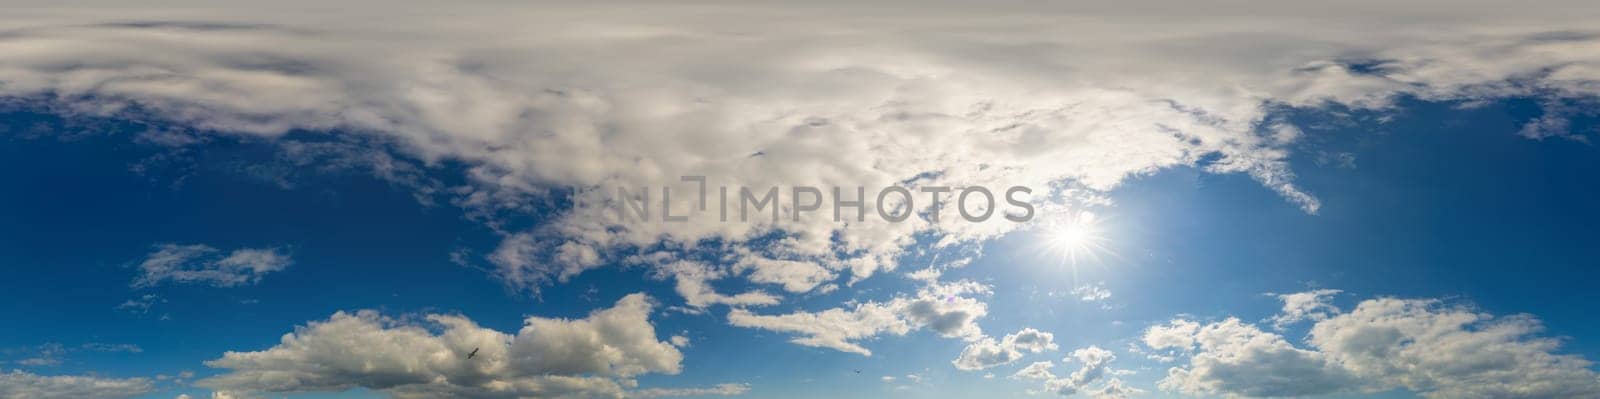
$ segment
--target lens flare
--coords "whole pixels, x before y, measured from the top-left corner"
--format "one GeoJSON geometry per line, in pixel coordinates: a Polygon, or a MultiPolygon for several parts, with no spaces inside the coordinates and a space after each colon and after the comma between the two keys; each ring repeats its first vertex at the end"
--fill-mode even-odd
{"type": "Polygon", "coordinates": [[[1059,256],[1063,263],[1069,262],[1073,265],[1077,265],[1081,261],[1098,260],[1100,255],[1108,252],[1108,241],[1101,233],[1097,218],[1092,212],[1079,212],[1071,216],[1058,220],[1047,225],[1044,230],[1044,243],[1050,252],[1059,256]]]}

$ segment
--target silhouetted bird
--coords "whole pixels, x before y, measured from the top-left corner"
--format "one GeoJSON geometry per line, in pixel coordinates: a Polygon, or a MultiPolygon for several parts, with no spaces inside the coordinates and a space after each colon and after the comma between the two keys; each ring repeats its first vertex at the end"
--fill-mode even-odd
{"type": "Polygon", "coordinates": [[[856,369],[854,371],[855,374],[860,374],[862,370],[856,369]]]}
{"type": "Polygon", "coordinates": [[[474,358],[479,349],[475,347],[474,350],[467,355],[467,359],[470,359],[474,358]]]}

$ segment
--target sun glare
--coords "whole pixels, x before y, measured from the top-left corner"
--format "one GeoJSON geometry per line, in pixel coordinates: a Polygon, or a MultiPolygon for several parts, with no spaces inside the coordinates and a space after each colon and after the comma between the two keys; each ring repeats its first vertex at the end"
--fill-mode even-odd
{"type": "Polygon", "coordinates": [[[1076,265],[1079,261],[1098,259],[1099,254],[1105,252],[1107,241],[1099,230],[1095,214],[1088,212],[1080,212],[1073,216],[1050,224],[1046,228],[1044,237],[1049,250],[1061,257],[1062,261],[1076,265]]]}

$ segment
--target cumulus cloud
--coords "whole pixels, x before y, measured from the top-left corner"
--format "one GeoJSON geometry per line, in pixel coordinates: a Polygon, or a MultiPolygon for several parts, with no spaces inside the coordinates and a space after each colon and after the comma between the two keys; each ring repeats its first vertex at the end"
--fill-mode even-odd
{"type": "MultiPolygon", "coordinates": [[[[1199,395],[1233,395],[1251,397],[1286,397],[1324,395],[1351,389],[1355,381],[1349,373],[1329,362],[1323,353],[1295,348],[1282,337],[1259,329],[1233,318],[1220,322],[1195,327],[1190,338],[1168,342],[1190,341],[1196,350],[1187,367],[1175,367],[1168,370],[1168,375],[1158,384],[1164,390],[1199,395]]],[[[1172,334],[1173,330],[1189,327],[1184,323],[1174,323],[1177,327],[1156,334],[1172,334]]]]}
{"type": "Polygon", "coordinates": [[[1274,327],[1280,330],[1291,324],[1304,320],[1319,321],[1323,320],[1331,314],[1337,314],[1340,310],[1329,302],[1332,296],[1343,291],[1332,289],[1321,289],[1304,292],[1276,295],[1284,304],[1281,312],[1271,319],[1274,327]]]}
{"type": "Polygon", "coordinates": [[[229,287],[256,283],[266,274],[286,269],[292,262],[290,256],[281,250],[273,248],[258,249],[242,248],[224,254],[218,249],[202,244],[185,245],[171,244],[155,245],[155,251],[149,254],[137,266],[141,273],[132,284],[136,288],[152,287],[167,282],[185,284],[189,283],[206,284],[219,287],[229,287]]]}
{"type": "Polygon", "coordinates": [[[1123,398],[1143,391],[1128,386],[1118,378],[1107,378],[1104,383],[1096,384],[1108,375],[1128,374],[1128,371],[1111,369],[1109,365],[1117,357],[1111,352],[1095,345],[1075,350],[1063,361],[1069,364],[1076,363],[1080,364],[1078,369],[1065,376],[1058,376],[1052,370],[1055,366],[1054,362],[1047,361],[1035,362],[1015,372],[1010,378],[1016,379],[1041,381],[1043,385],[1042,391],[1067,396],[1083,393],[1093,398],[1123,398]]]}
{"type": "MultiPolygon", "coordinates": [[[[618,252],[711,240],[752,247],[774,246],[789,259],[823,267],[750,272],[749,278],[799,293],[841,274],[856,282],[896,266],[892,260],[921,233],[959,241],[984,240],[1019,228],[1011,222],[965,223],[955,218],[888,223],[874,220],[834,222],[830,212],[749,223],[721,223],[697,216],[686,223],[619,223],[598,212],[564,212],[542,227],[517,228],[494,215],[533,212],[532,200],[567,187],[656,187],[687,175],[708,176],[709,187],[834,186],[1030,186],[1036,202],[1069,205],[1115,187],[1128,177],[1181,166],[1248,175],[1310,213],[1319,209],[1318,199],[1298,187],[1287,161],[1304,132],[1270,117],[1275,107],[1336,104],[1358,109],[1384,109],[1399,95],[1446,101],[1528,96],[1583,97],[1599,92],[1595,35],[1584,33],[1596,11],[1579,3],[1508,9],[1456,2],[1402,6],[1361,0],[1315,7],[1219,3],[1082,5],[1005,2],[976,7],[947,2],[905,8],[892,15],[765,2],[705,10],[643,2],[617,7],[572,3],[451,8],[466,24],[440,23],[427,12],[398,12],[409,7],[365,7],[362,20],[295,12],[296,6],[251,9],[107,5],[70,10],[47,8],[0,17],[0,97],[46,102],[57,113],[159,120],[194,130],[289,141],[283,134],[298,129],[370,139],[421,165],[464,165],[464,184],[440,190],[430,184],[409,185],[444,197],[497,229],[504,242],[487,256],[497,276],[515,287],[532,290],[599,266],[618,252]],[[1176,22],[1170,12],[1196,16],[1176,22]]],[[[737,207],[701,207],[692,196],[679,195],[663,205],[702,217],[737,207]]],[[[1531,124],[1527,136],[1547,137],[1563,125],[1555,114],[1531,124]]],[[[391,166],[397,158],[354,158],[391,166]]],[[[937,205],[925,199],[912,207],[925,212],[937,205]]],[[[205,140],[169,140],[170,145],[197,145],[205,140]]]]}
{"type": "Polygon", "coordinates": [[[1352,311],[1315,324],[1308,341],[1350,372],[1381,387],[1400,386],[1432,398],[1579,397],[1600,396],[1600,376],[1590,369],[1592,362],[1577,356],[1557,354],[1561,342],[1555,339],[1536,336],[1544,327],[1529,314],[1498,317],[1461,306],[1451,306],[1435,300],[1412,300],[1381,298],[1362,302],[1352,311]]]}
{"type": "Polygon", "coordinates": [[[791,342],[805,346],[820,347],[869,356],[871,351],[854,342],[884,334],[903,335],[915,329],[926,328],[944,337],[971,340],[980,339],[983,335],[975,320],[987,315],[987,304],[967,296],[975,294],[989,294],[988,286],[969,281],[961,281],[947,284],[935,284],[919,290],[915,296],[898,296],[888,301],[859,303],[851,308],[833,308],[817,312],[800,311],[777,315],[760,315],[741,308],[732,309],[727,316],[729,324],[736,326],[799,334],[791,342]]]}
{"type": "Polygon", "coordinates": [[[598,309],[585,318],[576,320],[530,317],[515,335],[484,328],[461,316],[427,315],[424,323],[389,318],[372,311],[340,312],[323,321],[312,322],[283,337],[278,345],[262,351],[228,353],[205,364],[228,372],[197,381],[196,385],[231,393],[338,391],[360,387],[388,392],[398,398],[624,397],[635,376],[649,373],[678,374],[683,356],[671,343],[658,341],[648,316],[653,307],[648,297],[637,293],[620,299],[612,308],[598,309]],[[480,352],[471,360],[465,356],[476,348],[480,352]]]}
{"type": "Polygon", "coordinates": [[[148,393],[153,390],[153,384],[148,379],[140,378],[121,379],[92,376],[44,376],[18,370],[14,370],[8,373],[0,373],[0,399],[113,399],[128,398],[148,393]]]}
{"type": "Polygon", "coordinates": [[[1379,298],[1362,301],[1349,313],[1332,313],[1314,324],[1306,338],[1309,348],[1297,348],[1281,336],[1233,318],[1208,324],[1179,320],[1147,330],[1143,342],[1156,349],[1177,349],[1189,354],[1189,364],[1170,369],[1160,385],[1163,390],[1193,394],[1256,397],[1306,396],[1337,393],[1370,392],[1404,389],[1432,398],[1540,398],[1600,396],[1600,376],[1590,369],[1590,362],[1578,356],[1558,354],[1559,341],[1534,335],[1543,329],[1535,318],[1524,315],[1497,317],[1461,306],[1450,306],[1436,300],[1379,298]]]}
{"type": "Polygon", "coordinates": [[[1030,328],[1024,328],[1016,333],[1007,335],[998,341],[990,337],[985,337],[967,346],[952,363],[958,369],[971,371],[985,369],[1001,365],[1009,364],[1021,359],[1027,353],[1035,353],[1056,350],[1057,346],[1053,341],[1053,334],[1030,328]]]}

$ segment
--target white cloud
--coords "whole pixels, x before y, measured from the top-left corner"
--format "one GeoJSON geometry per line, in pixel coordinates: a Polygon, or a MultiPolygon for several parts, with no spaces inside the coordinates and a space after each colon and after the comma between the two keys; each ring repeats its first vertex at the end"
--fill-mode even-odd
{"type": "Polygon", "coordinates": [[[1040,380],[1047,380],[1055,377],[1050,370],[1054,367],[1054,363],[1050,361],[1038,361],[1030,364],[1014,373],[1011,378],[1019,379],[1040,380]]]}
{"type": "MultiPolygon", "coordinates": [[[[1590,362],[1578,356],[1556,354],[1557,340],[1533,336],[1542,329],[1535,319],[1525,315],[1498,318],[1462,307],[1446,306],[1437,301],[1381,298],[1362,301],[1349,313],[1331,313],[1313,325],[1306,341],[1310,349],[1296,348],[1284,338],[1233,318],[1209,324],[1179,321],[1147,330],[1143,341],[1155,349],[1174,349],[1190,352],[1188,365],[1171,368],[1160,384],[1163,390],[1200,395],[1229,395],[1251,397],[1304,396],[1350,392],[1369,393],[1403,388],[1431,398],[1540,398],[1600,396],[1600,375],[1589,369],[1590,362]]],[[[1285,307],[1287,313],[1304,307],[1285,307]]]]}
{"type": "Polygon", "coordinates": [[[965,348],[952,363],[958,369],[971,371],[980,370],[1011,363],[1021,359],[1025,353],[1035,353],[1054,350],[1058,348],[1053,342],[1053,334],[1036,330],[1032,328],[1025,328],[1014,334],[1009,334],[998,341],[990,337],[986,337],[974,342],[965,348]]]}
{"type": "Polygon", "coordinates": [[[1284,303],[1282,311],[1271,319],[1275,328],[1281,330],[1292,324],[1303,320],[1320,321],[1325,319],[1331,314],[1336,314],[1341,311],[1329,302],[1332,296],[1343,291],[1332,289],[1321,289],[1304,292],[1276,295],[1284,303]]]}
{"type": "Polygon", "coordinates": [[[728,273],[720,269],[703,263],[690,261],[675,261],[657,270],[662,277],[669,276],[674,279],[676,292],[684,298],[686,304],[692,308],[699,309],[718,304],[737,306],[759,306],[776,304],[780,301],[778,297],[759,290],[752,290],[731,296],[717,293],[709,282],[726,277],[728,273]]]}
{"type": "Polygon", "coordinates": [[[638,293],[621,298],[614,307],[597,310],[585,318],[576,320],[529,317],[516,336],[484,328],[461,316],[427,315],[428,325],[388,318],[371,311],[335,314],[327,321],[313,322],[283,337],[278,346],[257,352],[230,352],[205,364],[230,371],[198,381],[196,385],[232,393],[317,391],[342,391],[356,386],[385,391],[399,398],[470,397],[474,398],[549,397],[622,397],[635,376],[648,373],[676,374],[680,371],[682,354],[669,343],[658,341],[648,316],[652,308],[649,298],[638,293]],[[465,356],[476,348],[480,352],[470,360],[465,356]]]}
{"type": "Polygon", "coordinates": [[[0,373],[0,399],[111,399],[128,398],[151,392],[154,386],[149,380],[142,378],[132,378],[122,379],[91,376],[44,376],[13,369],[10,373],[0,373]]]}
{"type": "Polygon", "coordinates": [[[787,291],[793,293],[801,293],[810,291],[817,286],[834,278],[835,274],[824,268],[814,263],[788,260],[777,260],[760,257],[748,257],[734,267],[735,272],[751,271],[747,277],[750,281],[760,283],[779,284],[787,291]]]}
{"type": "Polygon", "coordinates": [[[726,383],[707,388],[655,388],[632,391],[627,396],[631,398],[648,398],[694,396],[698,397],[709,396],[737,396],[748,392],[750,388],[748,384],[726,383]]]}
{"type": "Polygon", "coordinates": [[[890,306],[877,303],[863,303],[856,305],[853,309],[835,308],[817,312],[797,312],[780,315],[758,315],[741,308],[732,309],[727,316],[728,322],[735,326],[794,333],[802,335],[790,341],[794,343],[807,346],[827,348],[870,356],[871,351],[852,341],[869,338],[884,333],[902,335],[911,330],[909,323],[898,316],[890,306]]]}
{"type": "Polygon", "coordinates": [[[132,284],[138,288],[151,287],[165,282],[206,284],[219,287],[229,287],[259,282],[265,274],[283,270],[293,263],[289,255],[276,248],[260,249],[242,248],[223,255],[217,249],[201,244],[187,245],[161,244],[155,246],[156,250],[137,265],[141,273],[132,284]]]}
{"type": "Polygon", "coordinates": [[[1347,372],[1329,363],[1322,353],[1295,348],[1280,336],[1259,329],[1236,319],[1230,318],[1221,322],[1204,325],[1193,330],[1192,342],[1198,347],[1188,366],[1170,368],[1167,377],[1160,381],[1159,386],[1165,390],[1197,395],[1234,395],[1252,397],[1312,396],[1339,392],[1350,388],[1354,381],[1347,372]]]}
{"type": "Polygon", "coordinates": [[[989,293],[989,287],[974,282],[964,281],[948,284],[936,284],[919,290],[916,296],[899,296],[885,302],[868,302],[856,304],[853,308],[833,308],[818,312],[799,311],[780,315],[758,315],[741,308],[732,309],[727,316],[729,323],[735,326],[794,333],[802,335],[790,341],[801,345],[827,348],[870,356],[871,352],[853,341],[870,338],[882,334],[903,335],[917,328],[927,328],[944,337],[976,340],[984,336],[975,321],[987,314],[987,305],[964,295],[989,293]]]}
{"type": "Polygon", "coordinates": [[[1118,378],[1113,377],[1108,380],[1098,388],[1089,389],[1084,391],[1090,398],[1099,399],[1123,399],[1144,393],[1144,390],[1129,386],[1125,382],[1118,378]]]}
{"type": "Polygon", "coordinates": [[[1056,364],[1049,361],[1035,362],[1015,372],[1010,378],[1017,379],[1042,381],[1042,391],[1064,396],[1068,396],[1083,393],[1095,398],[1122,398],[1142,391],[1127,386],[1120,379],[1110,378],[1103,383],[1097,384],[1105,375],[1124,374],[1123,370],[1112,370],[1109,365],[1117,357],[1111,352],[1095,345],[1075,350],[1064,360],[1068,365],[1075,362],[1081,364],[1077,370],[1065,376],[1057,376],[1052,370],[1056,364]]]}
{"type": "Polygon", "coordinates": [[[1499,318],[1464,307],[1444,305],[1437,301],[1381,298],[1361,302],[1354,310],[1315,324],[1309,336],[1309,342],[1352,373],[1383,387],[1404,387],[1432,398],[1577,397],[1600,397],[1600,377],[1590,368],[1591,362],[1578,356],[1557,354],[1560,344],[1557,339],[1534,336],[1544,329],[1531,315],[1516,315],[1499,318]]]}
{"type": "Polygon", "coordinates": [[[1105,300],[1110,298],[1112,294],[1109,290],[1104,288],[1103,283],[1098,283],[1093,285],[1085,285],[1074,288],[1072,292],[1074,296],[1078,296],[1079,300],[1086,302],[1093,302],[1105,300]]]}

